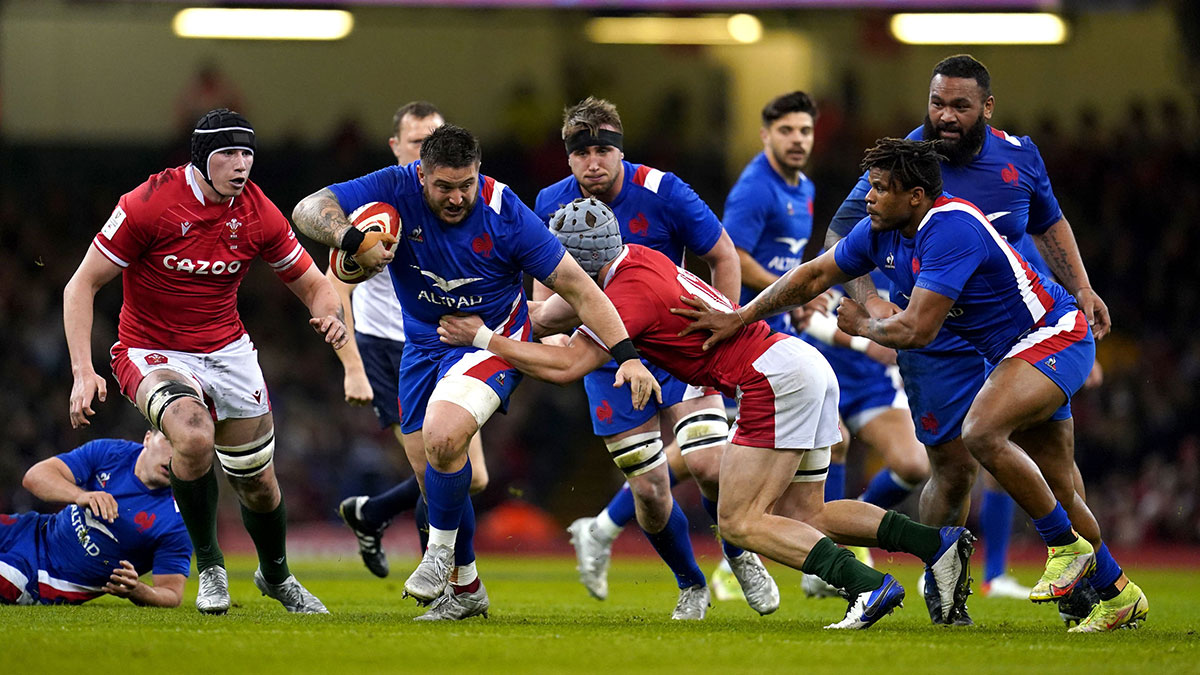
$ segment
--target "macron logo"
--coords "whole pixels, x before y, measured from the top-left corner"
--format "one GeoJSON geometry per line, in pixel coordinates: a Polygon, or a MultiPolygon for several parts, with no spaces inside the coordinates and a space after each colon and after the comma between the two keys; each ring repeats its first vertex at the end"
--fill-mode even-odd
{"type": "Polygon", "coordinates": [[[192,223],[188,221],[185,221],[181,223],[182,236],[186,236],[186,235],[192,226],[192,223]]]}

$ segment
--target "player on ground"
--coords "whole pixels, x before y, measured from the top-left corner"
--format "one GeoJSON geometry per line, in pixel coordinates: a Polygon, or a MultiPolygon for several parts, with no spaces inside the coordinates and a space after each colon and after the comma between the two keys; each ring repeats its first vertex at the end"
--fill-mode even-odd
{"type": "MultiPolygon", "coordinates": [[[[1040,250],[1057,280],[1068,290],[1093,325],[1096,339],[1103,338],[1110,328],[1108,309],[1091,288],[1070,227],[1055,197],[1040,152],[1028,137],[1015,137],[988,125],[994,108],[988,69],[969,55],[955,55],[940,61],[932,71],[925,123],[907,136],[911,139],[936,140],[947,159],[941,167],[946,190],[979,206],[995,227],[1035,267],[1041,262],[1040,250]]],[[[985,379],[986,366],[982,358],[961,339],[946,331],[924,348],[903,351],[898,358],[919,440],[926,445],[934,473],[921,494],[921,522],[936,524],[965,523],[978,465],[961,442],[961,425],[970,404],[985,379]]],[[[1011,529],[1011,502],[1003,496],[985,495],[981,514],[987,551],[987,575],[1005,570],[1003,555],[1011,529]]],[[[863,199],[869,188],[864,175],[846,199],[830,225],[826,246],[830,248],[867,214],[863,199]]],[[[871,284],[858,280],[849,285],[850,294],[872,306],[871,284]]],[[[1077,605],[1079,593],[1073,593],[1059,606],[1077,605]]],[[[1086,602],[1077,618],[1085,617],[1092,604],[1086,602]]],[[[1082,481],[1076,469],[1076,486],[1082,496],[1082,481]]],[[[1000,590],[1017,584],[999,580],[1000,590]]],[[[1064,419],[1070,415],[1068,406],[1059,413],[1064,419]]],[[[1086,581],[1080,591],[1091,593],[1086,581]]],[[[984,579],[996,583],[996,576],[984,579]]]]}
{"type": "Polygon", "coordinates": [[[0,515],[0,604],[79,604],[108,593],[142,606],[179,607],[190,565],[192,547],[184,524],[172,501],[168,469],[172,452],[170,443],[161,432],[147,431],[142,444],[114,439],[97,440],[35,464],[25,475],[23,484],[34,496],[46,502],[69,505],[58,513],[47,515],[35,513],[0,515]],[[140,581],[141,574],[151,574],[152,585],[140,581]]]}
{"type": "MultiPolygon", "coordinates": [[[[905,592],[895,579],[864,565],[820,533],[826,532],[849,544],[874,545],[915,554],[929,565],[948,610],[969,594],[969,559],[973,537],[962,527],[931,528],[863,502],[845,500],[824,505],[823,486],[831,444],[839,440],[836,378],[827,363],[810,345],[755,321],[731,341],[705,352],[701,335],[678,336],[690,323],[676,315],[682,296],[729,313],[734,306],[719,292],[656,251],[637,245],[622,245],[616,218],[596,199],[581,199],[556,214],[550,226],[572,255],[580,259],[621,312],[630,334],[649,360],[681,380],[739,395],[739,412],[720,469],[719,529],[730,542],[799,570],[812,573],[845,590],[851,600],[844,619],[827,628],[867,628],[899,605],[905,592]],[[780,516],[776,503],[786,501],[789,510],[780,516]],[[806,522],[786,516],[799,513],[806,522]]],[[[609,358],[586,326],[574,334],[566,346],[524,343],[491,335],[476,317],[446,316],[438,332],[449,344],[483,343],[528,374],[557,383],[571,382],[602,366],[609,358]]],[[[547,325],[570,319],[570,309],[553,297],[538,309],[547,325]]]]}
{"type": "Polygon", "coordinates": [[[90,343],[95,292],[122,272],[124,298],[116,342],[111,351],[113,370],[122,392],[173,445],[171,487],[195,549],[199,575],[198,610],[221,615],[230,608],[227,575],[216,535],[217,480],[213,465],[213,451],[240,499],[242,520],[257,548],[259,567],[253,576],[257,587],[295,613],[328,613],[324,606],[289,573],[286,551],[286,512],[274,470],[275,436],[269,398],[254,346],[239,317],[236,306],[238,286],[255,258],[261,257],[311,312],[310,324],[335,350],[347,340],[337,296],[292,232],[287,220],[249,178],[255,155],[255,134],[247,119],[235,112],[219,108],[199,119],[191,139],[191,163],[155,175],[123,198],[98,234],[64,292],[64,321],[74,380],[69,404],[73,427],[88,426],[94,398],[106,400],[106,382],[93,369],[90,343]]]}
{"type": "MultiPolygon", "coordinates": [[[[747,165],[727,198],[723,222],[738,252],[742,275],[741,302],[747,302],[789,270],[801,263],[804,249],[812,234],[813,182],[802,172],[812,153],[818,108],[807,92],[797,91],[778,96],[763,107],[760,135],[764,150],[747,165]]],[[[822,309],[797,318],[807,325],[794,324],[790,315],[773,316],[766,322],[775,330],[801,336],[825,356],[837,375],[840,391],[839,412],[850,433],[878,451],[887,466],[874,477],[862,499],[886,509],[896,505],[929,475],[929,464],[921,444],[916,440],[903,393],[881,361],[894,360],[894,352],[861,337],[852,337],[839,333],[831,312],[822,309]]],[[[845,497],[845,453],[848,442],[834,445],[825,497],[831,502],[845,497]]],[[[806,577],[806,593],[815,588],[806,577]]]]}
{"type": "MultiPolygon", "coordinates": [[[[611,385],[615,362],[584,377],[594,431],[613,454],[628,457],[619,465],[629,482],[597,517],[577,519],[569,528],[577,556],[581,582],[597,600],[607,598],[607,569],[613,540],[636,514],[640,526],[675,575],[681,594],[676,614],[702,618],[708,606],[709,588],[693,556],[686,517],[669,492],[677,476],[697,478],[705,509],[716,523],[718,473],[728,430],[722,399],[714,392],[691,387],[650,364],[663,389],[663,402],[635,411],[611,385]]],[[[623,240],[656,249],[681,266],[686,248],[707,262],[714,286],[725,293],[735,293],[741,281],[734,247],[715,215],[689,186],[673,174],[623,160],[623,126],[616,107],[607,101],[590,97],[564,110],[562,134],[572,175],[539,192],[534,211],[547,221],[559,208],[581,197],[594,197],[607,204],[616,215],[623,240]]],[[[777,586],[757,557],[725,541],[722,550],[744,590],[749,605],[761,614],[773,613],[780,603],[777,586]]],[[[542,300],[550,294],[539,288],[537,298],[542,300]]]]}
{"type": "MultiPolygon", "coordinates": [[[[402,310],[388,274],[378,274],[359,284],[344,283],[329,269],[326,274],[341,300],[348,330],[355,336],[337,354],[345,370],[344,386],[346,401],[352,405],[372,405],[381,426],[390,429],[403,447],[397,386],[400,362],[405,340],[402,310]]],[[[356,535],[364,564],[376,577],[387,577],[389,570],[387,558],[382,548],[382,535],[394,517],[402,512],[416,508],[416,523],[423,551],[428,530],[425,506],[416,475],[376,496],[354,496],[341,501],[338,513],[356,535]]],[[[387,140],[399,166],[419,160],[421,142],[436,128],[445,123],[442,115],[432,103],[415,101],[401,106],[393,116],[393,135],[387,140]]],[[[480,439],[477,434],[471,441],[468,452],[472,466],[470,494],[477,494],[487,487],[488,476],[480,439]]]]}
{"type": "Polygon", "coordinates": [[[476,571],[473,546],[474,514],[468,495],[473,470],[467,456],[468,442],[495,411],[503,409],[522,376],[505,361],[480,347],[449,348],[437,339],[436,323],[443,314],[468,311],[480,313],[499,333],[529,340],[529,326],[521,273],[526,272],[566,296],[622,362],[617,384],[629,382],[637,407],[659,390],[653,376],[642,366],[614,308],[542,224],[505,185],[478,173],[481,155],[477,139],[464,128],[446,124],[431,132],[421,146],[421,162],[388,168],[320,190],[301,201],[293,211],[297,228],[320,243],[352,251],[371,246],[356,259],[363,268],[378,272],[387,264],[403,313],[408,342],[402,356],[399,382],[401,421],[404,443],[428,504],[429,542],[422,561],[405,583],[405,593],[432,607],[420,620],[456,620],[487,613],[490,602],[476,571]],[[391,240],[387,233],[366,235],[351,226],[345,214],[372,200],[389,203],[400,213],[403,229],[394,255],[374,242],[391,240]]]}
{"type": "MultiPolygon", "coordinates": [[[[1029,597],[1036,602],[1056,600],[1069,592],[1092,567],[1093,584],[1105,599],[1073,632],[1094,632],[1135,625],[1146,617],[1148,604],[1139,587],[1128,579],[1102,544],[1099,527],[1075,487],[1072,420],[1061,412],[1089,374],[1094,357],[1094,343],[1087,319],[1064,288],[1035,271],[972,203],[943,194],[936,143],[883,138],[862,162],[872,187],[866,196],[868,214],[833,251],[788,273],[738,312],[726,315],[709,312],[688,330],[711,329],[708,347],[736,333],[747,322],[807,302],[833,284],[863,275],[878,266],[890,279],[900,308],[885,318],[874,318],[853,299],[843,298],[837,318],[841,329],[897,349],[915,349],[931,343],[944,324],[994,365],[963,421],[963,444],[1030,516],[1048,548],[1047,569],[1029,597]]],[[[927,603],[947,619],[946,609],[927,594],[927,603]]]]}

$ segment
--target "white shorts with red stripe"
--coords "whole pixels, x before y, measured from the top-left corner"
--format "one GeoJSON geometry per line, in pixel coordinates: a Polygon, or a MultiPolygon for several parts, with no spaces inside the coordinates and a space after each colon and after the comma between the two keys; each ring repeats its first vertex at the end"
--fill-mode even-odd
{"type": "Polygon", "coordinates": [[[796,450],[805,450],[832,446],[841,440],[838,418],[839,390],[835,373],[824,357],[814,348],[802,340],[790,336],[774,343],[753,362],[750,376],[737,388],[738,414],[732,432],[732,442],[744,446],[796,450]]]}
{"type": "Polygon", "coordinates": [[[118,341],[111,349],[113,371],[126,398],[136,402],[136,392],[143,379],[151,372],[158,369],[167,369],[178,373],[201,392],[215,420],[252,418],[267,414],[271,409],[267,388],[258,362],[256,347],[245,333],[241,338],[212,353],[194,353],[160,349],[146,349],[127,347],[118,341]]]}

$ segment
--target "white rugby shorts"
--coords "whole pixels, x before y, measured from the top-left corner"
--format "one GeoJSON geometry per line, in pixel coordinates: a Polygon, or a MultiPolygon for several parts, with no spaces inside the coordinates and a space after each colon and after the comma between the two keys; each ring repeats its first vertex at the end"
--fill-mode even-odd
{"type": "Polygon", "coordinates": [[[795,450],[805,450],[833,446],[841,440],[838,418],[839,389],[833,369],[817,350],[802,340],[789,336],[772,345],[754,361],[750,370],[753,374],[738,386],[739,411],[732,432],[732,442],[742,446],[795,450]]]}
{"type": "Polygon", "coordinates": [[[241,338],[211,353],[195,353],[161,349],[130,348],[118,342],[111,348],[112,368],[123,394],[136,404],[136,393],[142,380],[153,370],[167,369],[177,372],[203,392],[205,401],[217,422],[226,419],[254,418],[268,413],[271,409],[267,388],[258,362],[256,348],[246,333],[241,338]]]}

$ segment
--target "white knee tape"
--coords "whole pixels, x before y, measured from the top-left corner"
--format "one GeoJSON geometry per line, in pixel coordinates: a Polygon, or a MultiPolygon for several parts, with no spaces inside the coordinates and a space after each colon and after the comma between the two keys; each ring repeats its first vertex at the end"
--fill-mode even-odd
{"type": "Polygon", "coordinates": [[[727,442],[730,428],[724,409],[711,408],[696,411],[687,415],[676,423],[674,430],[681,454],[685,456],[698,450],[723,445],[727,442]]]}
{"type": "Polygon", "coordinates": [[[632,435],[607,444],[607,448],[615,464],[629,477],[640,475],[666,462],[666,454],[661,450],[663,446],[660,433],[655,431],[632,435]]]}
{"type": "Polygon", "coordinates": [[[275,445],[275,439],[273,430],[266,435],[250,443],[239,446],[223,446],[218,444],[215,448],[218,459],[224,471],[231,476],[243,477],[252,477],[264,471],[272,462],[275,445]]]}
{"type": "Polygon", "coordinates": [[[472,415],[478,426],[482,426],[499,407],[501,398],[485,383],[477,379],[464,375],[447,375],[436,384],[429,401],[446,401],[462,407],[472,415]]]}
{"type": "Polygon", "coordinates": [[[802,455],[800,463],[791,482],[821,482],[827,478],[831,455],[830,446],[808,450],[802,455]]]}

